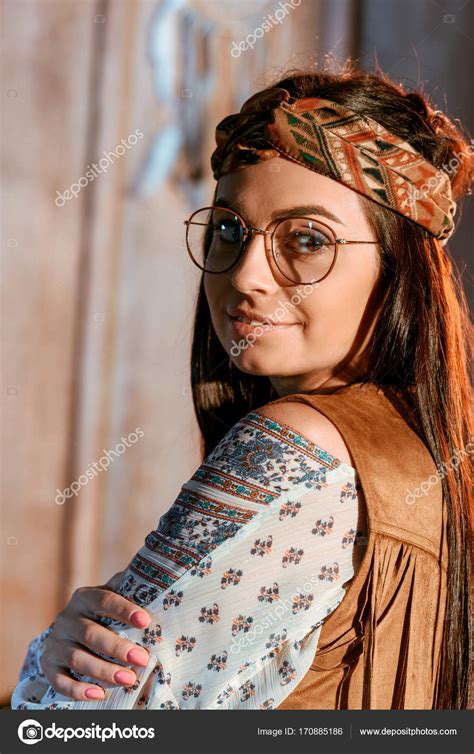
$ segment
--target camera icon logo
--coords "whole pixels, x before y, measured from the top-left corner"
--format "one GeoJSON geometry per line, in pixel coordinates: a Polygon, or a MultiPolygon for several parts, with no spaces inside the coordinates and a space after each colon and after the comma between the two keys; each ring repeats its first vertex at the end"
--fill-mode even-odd
{"type": "Polygon", "coordinates": [[[37,743],[43,739],[43,727],[38,721],[31,719],[22,721],[18,728],[18,736],[22,742],[29,745],[37,743]]]}

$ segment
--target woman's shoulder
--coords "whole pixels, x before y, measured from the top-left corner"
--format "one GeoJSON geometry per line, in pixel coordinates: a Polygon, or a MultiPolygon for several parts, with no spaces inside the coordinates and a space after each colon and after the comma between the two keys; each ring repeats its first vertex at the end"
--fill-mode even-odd
{"type": "Polygon", "coordinates": [[[347,465],[354,466],[353,460],[350,451],[338,429],[326,416],[316,409],[304,403],[289,400],[281,403],[269,403],[255,409],[256,413],[290,428],[294,432],[307,439],[347,465]]]}

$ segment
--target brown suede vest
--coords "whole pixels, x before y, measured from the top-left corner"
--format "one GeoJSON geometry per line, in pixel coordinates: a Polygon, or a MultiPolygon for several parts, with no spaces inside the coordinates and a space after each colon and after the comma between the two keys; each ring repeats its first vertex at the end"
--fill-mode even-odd
{"type": "Polygon", "coordinates": [[[351,453],[361,485],[366,508],[368,538],[365,553],[342,601],[323,624],[314,660],[307,674],[277,709],[430,709],[435,707],[440,679],[440,664],[447,591],[447,520],[441,485],[434,460],[419,434],[406,393],[370,384],[356,383],[329,394],[295,394],[273,401],[271,405],[285,401],[304,402],[321,412],[337,427],[351,453]]]}

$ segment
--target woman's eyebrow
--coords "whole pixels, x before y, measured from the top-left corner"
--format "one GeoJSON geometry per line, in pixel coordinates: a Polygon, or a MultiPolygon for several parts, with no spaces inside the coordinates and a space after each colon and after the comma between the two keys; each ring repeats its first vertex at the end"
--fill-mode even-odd
{"type": "Polygon", "coordinates": [[[301,205],[272,213],[271,218],[273,220],[279,219],[282,217],[295,217],[307,215],[320,215],[332,221],[345,226],[345,223],[338,217],[328,209],[322,205],[317,204],[315,205],[301,205]]]}
{"type": "MultiPolygon", "coordinates": [[[[270,220],[276,220],[285,217],[295,217],[309,215],[321,216],[346,227],[346,224],[338,217],[323,205],[316,204],[314,205],[301,205],[274,211],[271,216],[270,220]]],[[[243,214],[239,209],[223,198],[216,200],[216,205],[230,209],[241,215],[243,214]]]]}

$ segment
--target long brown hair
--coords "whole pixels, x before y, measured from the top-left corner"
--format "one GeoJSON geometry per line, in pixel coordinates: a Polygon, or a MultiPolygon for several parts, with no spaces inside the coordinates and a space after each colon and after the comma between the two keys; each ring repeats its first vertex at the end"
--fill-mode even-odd
{"type": "MultiPolygon", "coordinates": [[[[448,509],[448,600],[442,652],[442,665],[434,709],[465,709],[469,704],[471,656],[470,639],[470,613],[472,468],[468,453],[460,453],[470,441],[473,434],[471,394],[472,366],[472,327],[459,271],[440,242],[412,221],[361,196],[363,205],[381,248],[381,270],[379,283],[387,295],[377,322],[369,353],[369,370],[362,381],[411,389],[414,409],[425,443],[437,465],[446,470],[442,481],[444,498],[448,509]]],[[[269,86],[283,86],[294,96],[327,98],[372,118],[406,140],[437,168],[449,168],[454,199],[458,201],[468,192],[474,173],[474,163],[467,136],[444,114],[436,110],[423,93],[408,91],[378,69],[373,74],[358,70],[353,62],[347,61],[339,72],[290,71],[269,86]]],[[[202,452],[205,457],[230,428],[248,412],[279,397],[267,377],[249,375],[238,370],[224,350],[212,327],[208,305],[201,280],[195,318],[191,362],[192,391],[197,419],[202,433],[202,452]]]]}

